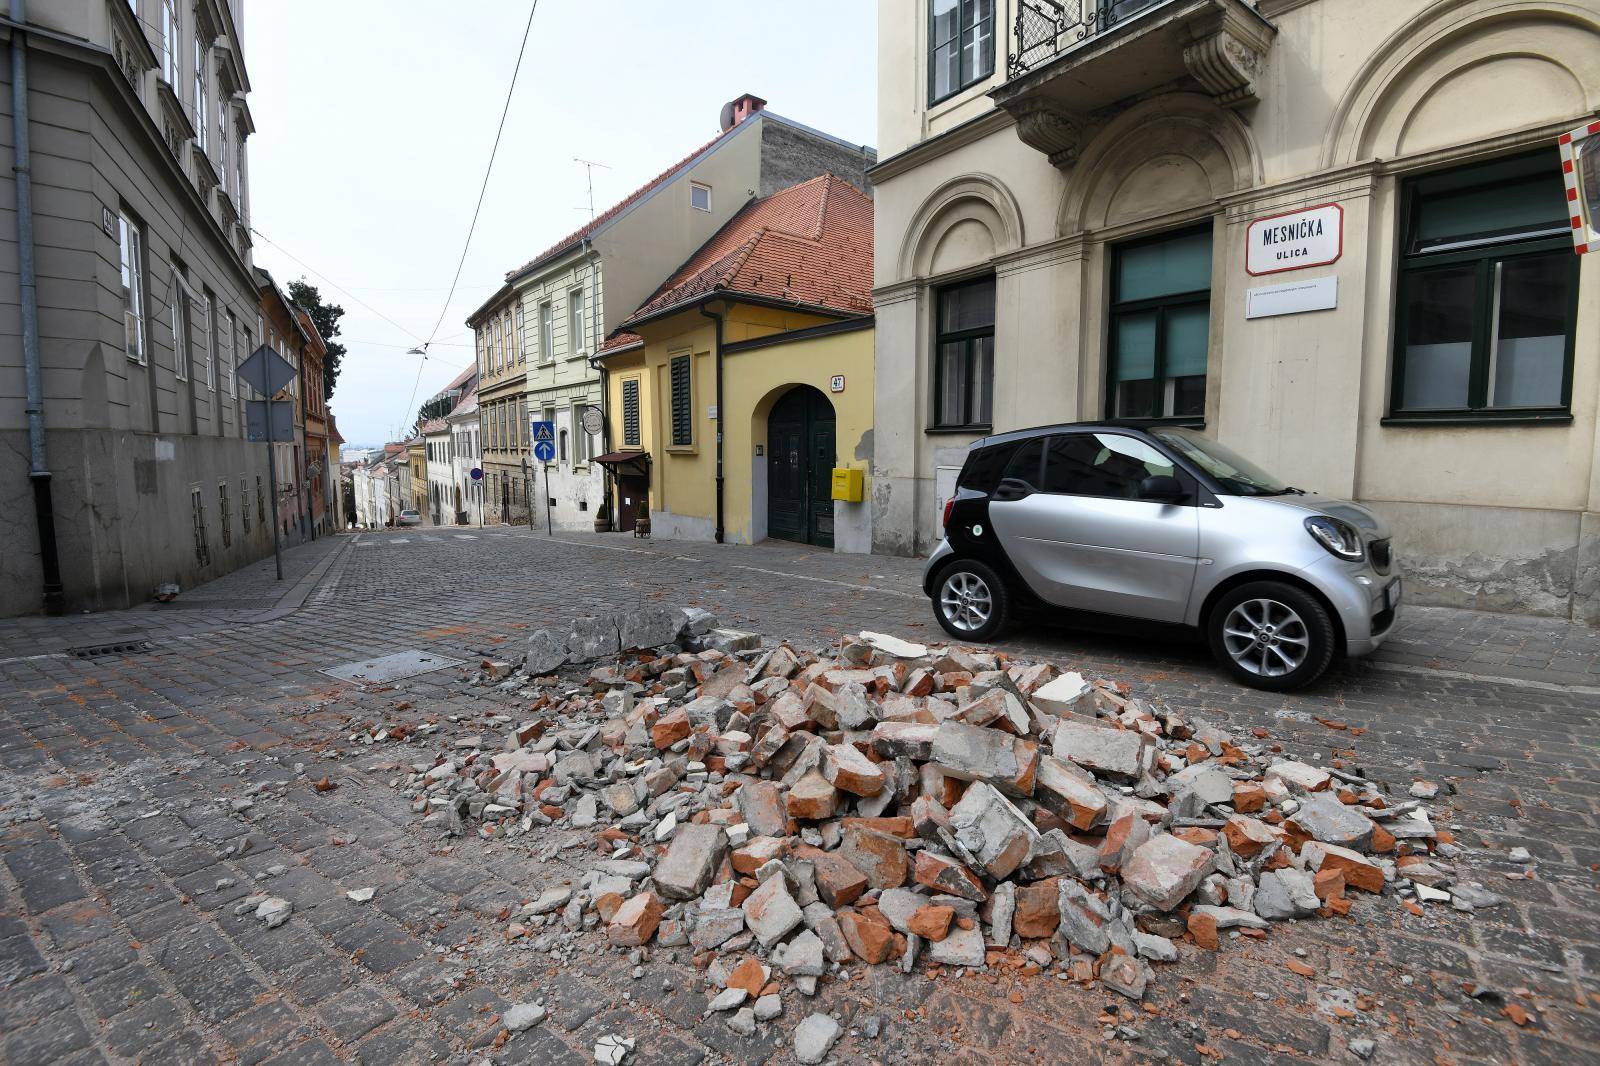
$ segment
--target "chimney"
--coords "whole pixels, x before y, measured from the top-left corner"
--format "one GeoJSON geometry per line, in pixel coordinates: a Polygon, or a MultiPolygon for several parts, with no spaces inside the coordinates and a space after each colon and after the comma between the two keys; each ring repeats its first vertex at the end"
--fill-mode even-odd
{"type": "Polygon", "coordinates": [[[742,122],[751,115],[764,110],[767,101],[752,94],[747,93],[724,105],[721,114],[721,129],[725,132],[742,122]]]}

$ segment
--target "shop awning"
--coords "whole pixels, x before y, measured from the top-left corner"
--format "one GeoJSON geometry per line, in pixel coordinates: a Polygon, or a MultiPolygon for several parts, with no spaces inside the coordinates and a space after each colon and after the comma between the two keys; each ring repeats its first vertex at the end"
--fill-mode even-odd
{"type": "Polygon", "coordinates": [[[595,457],[593,461],[612,468],[614,474],[621,476],[633,476],[648,477],[651,460],[649,453],[640,450],[618,451],[595,457]]]}

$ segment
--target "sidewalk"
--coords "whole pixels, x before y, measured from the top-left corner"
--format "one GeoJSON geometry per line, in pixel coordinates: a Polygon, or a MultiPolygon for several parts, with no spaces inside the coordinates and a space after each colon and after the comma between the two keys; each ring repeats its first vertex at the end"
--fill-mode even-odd
{"type": "Polygon", "coordinates": [[[53,618],[37,616],[0,620],[0,659],[191,635],[223,625],[269,621],[298,609],[325,575],[333,562],[355,542],[351,536],[331,535],[283,550],[283,581],[278,581],[272,555],[181,594],[173,603],[148,603],[125,610],[53,618]]]}

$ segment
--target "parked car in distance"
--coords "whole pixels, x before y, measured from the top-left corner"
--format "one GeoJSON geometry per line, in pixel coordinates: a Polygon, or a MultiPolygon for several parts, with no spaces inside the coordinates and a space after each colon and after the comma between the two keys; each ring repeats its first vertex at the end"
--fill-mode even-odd
{"type": "Polygon", "coordinates": [[[398,512],[397,526],[420,526],[422,523],[422,518],[418,510],[412,509],[403,509],[398,512]]]}
{"type": "Polygon", "coordinates": [[[1219,663],[1246,685],[1274,691],[1294,690],[1319,678],[1336,655],[1361,656],[1376,650],[1393,627],[1403,591],[1385,523],[1363,507],[1290,487],[1223,446],[1189,429],[1112,421],[1043,427],[991,436],[973,443],[944,514],[945,537],[924,567],[923,582],[941,626],[957,640],[994,641],[1020,616],[1092,624],[1133,620],[1182,628],[1203,636],[1219,663]]]}

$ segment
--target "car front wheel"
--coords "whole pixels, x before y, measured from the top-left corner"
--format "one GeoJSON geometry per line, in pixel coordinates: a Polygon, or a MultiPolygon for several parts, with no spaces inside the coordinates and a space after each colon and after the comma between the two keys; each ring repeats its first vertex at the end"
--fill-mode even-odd
{"type": "Polygon", "coordinates": [[[1214,656],[1237,680],[1257,689],[1282,692],[1300,688],[1319,678],[1331,662],[1338,644],[1335,630],[1327,610],[1316,598],[1296,587],[1284,583],[1265,581],[1243,585],[1224,596],[1212,611],[1208,625],[1208,638],[1214,656]]]}
{"type": "Polygon", "coordinates": [[[940,625],[948,634],[959,640],[978,642],[992,641],[1002,636],[1009,623],[1009,594],[1002,579],[988,565],[974,560],[956,560],[942,570],[934,589],[933,606],[940,625]]]}

